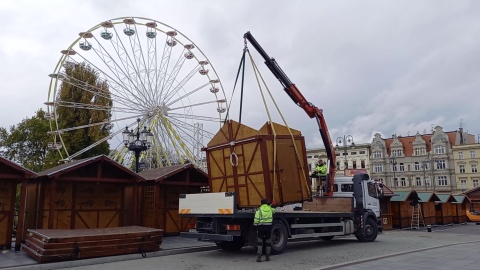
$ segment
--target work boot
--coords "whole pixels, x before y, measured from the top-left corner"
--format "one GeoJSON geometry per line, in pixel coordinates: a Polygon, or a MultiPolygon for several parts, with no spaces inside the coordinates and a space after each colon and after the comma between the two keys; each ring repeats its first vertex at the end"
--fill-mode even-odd
{"type": "Polygon", "coordinates": [[[266,261],[270,261],[270,256],[268,255],[266,255],[266,261]]]}
{"type": "Polygon", "coordinates": [[[256,261],[259,262],[261,262],[261,257],[263,256],[260,255],[258,256],[257,257],[256,261]]]}

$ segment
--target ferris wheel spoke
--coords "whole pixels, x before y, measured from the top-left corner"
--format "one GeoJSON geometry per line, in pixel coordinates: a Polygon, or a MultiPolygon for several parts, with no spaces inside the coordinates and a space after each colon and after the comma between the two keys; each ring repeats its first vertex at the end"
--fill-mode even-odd
{"type": "MultiPolygon", "coordinates": [[[[132,80],[132,76],[135,80],[136,76],[131,75],[133,74],[129,70],[129,62],[122,61],[123,57],[117,52],[119,51],[114,49],[117,53],[118,58],[122,64],[123,68],[117,63],[111,54],[99,43],[99,50],[93,48],[97,55],[114,75],[117,78],[116,83],[122,87],[118,90],[124,94],[124,96],[133,96],[139,103],[142,99],[136,95],[134,89],[137,92],[142,92],[137,86],[138,84],[132,80]]],[[[111,45],[115,44],[112,40],[111,45]]],[[[142,89],[145,90],[145,88],[142,89]]]]}
{"type": "Polygon", "coordinates": [[[189,80],[200,70],[200,66],[198,65],[197,65],[169,92],[166,93],[162,102],[167,103],[168,103],[169,100],[174,97],[174,95],[178,93],[189,80]]]}
{"type": "MultiPolygon", "coordinates": [[[[195,132],[198,128],[193,124],[187,123],[175,118],[171,118],[170,120],[173,124],[174,122],[176,126],[180,126],[193,132],[195,132]]],[[[215,134],[206,130],[202,130],[202,133],[207,134],[207,138],[208,138],[212,139],[215,134]]]]}
{"type": "Polygon", "coordinates": [[[87,128],[97,126],[106,126],[107,130],[109,125],[113,125],[113,123],[118,122],[124,121],[125,120],[136,119],[142,115],[138,115],[136,116],[131,116],[123,118],[112,120],[99,122],[85,125],[82,125],[70,128],[59,129],[55,132],[60,133],[61,133],[78,130],[85,128],[87,128]]]}
{"type": "Polygon", "coordinates": [[[164,80],[164,84],[162,86],[162,92],[165,91],[165,97],[169,96],[169,95],[171,88],[183,66],[184,62],[185,64],[186,59],[183,55],[184,50],[180,55],[170,73],[168,77],[168,79],[164,80]]]}
{"type": "MultiPolygon", "coordinates": [[[[110,96],[102,93],[105,90],[94,85],[90,85],[63,72],[56,76],[63,82],[76,87],[81,90],[92,94],[96,97],[100,97],[108,99],[113,102],[117,102],[123,105],[132,109],[138,104],[131,102],[126,101],[124,97],[110,92],[110,96]]],[[[112,86],[106,81],[105,81],[110,88],[112,86]]]]}
{"type": "Polygon", "coordinates": [[[185,99],[186,98],[200,90],[201,90],[210,85],[210,83],[208,82],[204,84],[183,95],[174,100],[170,102],[167,100],[165,101],[169,103],[167,103],[166,106],[170,106],[181,100],[185,99]]]}
{"type": "Polygon", "coordinates": [[[200,148],[204,146],[204,144],[201,138],[197,138],[193,135],[190,135],[190,133],[195,134],[195,129],[193,130],[191,130],[180,124],[177,124],[173,122],[171,124],[177,128],[177,130],[182,131],[181,136],[184,141],[188,143],[192,149],[197,148],[195,147],[200,148]]]}
{"type": "MultiPolygon", "coordinates": [[[[109,82],[111,81],[116,83],[116,85],[120,86],[120,88],[114,87],[119,93],[123,94],[126,99],[129,94],[133,97],[138,101],[140,100],[136,94],[133,91],[129,90],[128,86],[125,86],[124,83],[121,83],[110,76],[104,72],[93,63],[86,58],[79,54],[79,55],[85,62],[94,67],[97,71],[101,72],[106,76],[110,78],[112,80],[106,80],[109,82]]],[[[117,72],[113,70],[112,69],[106,61],[106,60],[101,59],[107,66],[112,73],[116,76],[118,80],[122,81],[122,80],[117,72]]],[[[141,104],[139,103],[138,103],[136,104],[141,104]]],[[[113,60],[112,61],[115,63],[113,60]]]]}
{"type": "Polygon", "coordinates": [[[162,121],[164,127],[167,132],[169,138],[171,143],[175,150],[177,155],[180,159],[183,164],[183,158],[182,153],[186,155],[190,160],[192,156],[192,155],[178,134],[173,128],[171,123],[167,118],[163,118],[162,121]]]}
{"type": "MultiPolygon", "coordinates": [[[[141,45],[139,32],[138,32],[136,23],[135,25],[134,23],[135,31],[138,33],[130,38],[131,42],[131,44],[133,40],[135,46],[138,50],[140,53],[138,54],[134,53],[135,62],[137,67],[138,75],[140,76],[140,72],[143,68],[144,72],[143,80],[141,80],[142,84],[144,84],[144,80],[146,79],[146,83],[147,83],[149,87],[144,87],[147,92],[147,93],[151,99],[153,98],[152,93],[152,87],[151,80],[149,72],[149,68],[147,63],[145,59],[145,57],[142,46],[141,45]]],[[[149,39],[154,39],[157,37],[149,38],[147,35],[147,45],[149,39]]],[[[134,47],[132,44],[132,51],[134,47]]],[[[155,35],[156,37],[156,31],[155,33],[154,31],[155,35]]],[[[148,32],[148,28],[147,26],[147,30],[148,32]]],[[[147,52],[148,54],[148,49],[147,52]]]]}
{"type": "Polygon", "coordinates": [[[176,119],[189,119],[206,121],[218,123],[223,121],[221,119],[209,116],[195,115],[187,114],[169,113],[168,116],[169,117],[176,119]]]}

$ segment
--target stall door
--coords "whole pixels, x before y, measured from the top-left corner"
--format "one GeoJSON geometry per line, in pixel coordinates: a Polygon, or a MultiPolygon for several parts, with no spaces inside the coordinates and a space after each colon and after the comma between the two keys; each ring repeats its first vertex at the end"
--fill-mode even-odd
{"type": "Polygon", "coordinates": [[[1,181],[0,184],[0,247],[10,248],[11,244],[12,236],[13,223],[14,213],[14,206],[16,191],[16,182],[12,181],[1,181]]]}

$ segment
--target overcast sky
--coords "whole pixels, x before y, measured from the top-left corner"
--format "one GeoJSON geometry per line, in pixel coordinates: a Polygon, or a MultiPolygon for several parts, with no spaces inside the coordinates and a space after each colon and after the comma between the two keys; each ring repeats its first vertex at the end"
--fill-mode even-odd
{"type": "MultiPolygon", "coordinates": [[[[465,129],[475,135],[480,133],[478,118],[480,114],[479,98],[480,80],[480,1],[455,0],[409,1],[344,1],[340,0],[322,1],[266,1],[254,0],[232,1],[179,0],[131,1],[112,0],[52,1],[0,0],[0,15],[3,22],[0,37],[0,99],[2,103],[0,111],[0,127],[9,127],[34,114],[40,108],[45,108],[50,80],[48,74],[52,73],[60,57],[60,51],[66,48],[77,38],[79,33],[107,20],[127,16],[151,18],[174,27],[194,41],[208,57],[223,83],[227,96],[231,94],[243,47],[243,33],[250,31],[270,56],[275,58],[285,72],[308,100],[323,110],[333,140],[339,136],[352,135],[356,144],[371,142],[374,133],[379,132],[386,138],[394,134],[406,136],[430,131],[435,126],[440,125],[447,131],[456,130],[462,122],[465,129]]],[[[264,65],[257,53],[252,49],[252,53],[290,126],[301,131],[305,135],[308,148],[323,146],[315,122],[291,101],[264,65]]],[[[247,83],[242,122],[254,128],[260,128],[268,119],[255,86],[255,79],[250,71],[245,78],[247,83]]],[[[238,118],[238,91],[233,100],[233,119],[238,118]]]]}

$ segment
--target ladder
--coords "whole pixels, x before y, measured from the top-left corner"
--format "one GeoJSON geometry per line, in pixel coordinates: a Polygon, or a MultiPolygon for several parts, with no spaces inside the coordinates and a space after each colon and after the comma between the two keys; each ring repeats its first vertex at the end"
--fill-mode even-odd
{"type": "Polygon", "coordinates": [[[418,203],[414,206],[413,207],[411,223],[411,230],[415,229],[420,230],[420,226],[421,226],[425,229],[426,227],[422,213],[420,205],[418,203]]]}

